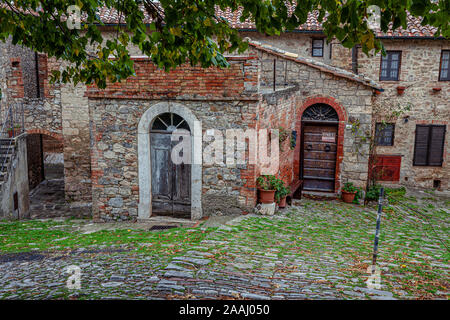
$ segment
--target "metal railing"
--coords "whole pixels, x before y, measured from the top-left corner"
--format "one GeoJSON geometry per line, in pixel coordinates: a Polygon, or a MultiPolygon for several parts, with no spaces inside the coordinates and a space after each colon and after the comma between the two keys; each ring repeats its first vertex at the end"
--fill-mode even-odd
{"type": "Polygon", "coordinates": [[[10,139],[5,149],[3,144],[2,146],[2,150],[7,152],[3,154],[4,158],[0,164],[0,174],[5,171],[8,161],[8,155],[14,146],[13,142],[15,137],[19,136],[21,134],[25,132],[24,123],[24,109],[23,104],[11,104],[2,114],[2,121],[0,133],[0,139],[10,139]]]}

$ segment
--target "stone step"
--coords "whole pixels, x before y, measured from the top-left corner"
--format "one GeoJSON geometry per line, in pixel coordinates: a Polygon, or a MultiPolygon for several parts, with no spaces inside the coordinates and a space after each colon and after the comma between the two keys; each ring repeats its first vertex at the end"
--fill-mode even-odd
{"type": "Polygon", "coordinates": [[[13,154],[12,153],[6,154],[6,153],[4,154],[0,153],[0,165],[6,160],[7,162],[10,161],[13,156],[13,154]]]}
{"type": "Polygon", "coordinates": [[[303,190],[302,192],[302,196],[306,198],[321,200],[330,200],[337,199],[338,197],[336,193],[332,192],[327,192],[311,191],[303,190]]]}
{"type": "Polygon", "coordinates": [[[5,138],[0,138],[0,146],[4,146],[15,145],[15,139],[5,138]]]}

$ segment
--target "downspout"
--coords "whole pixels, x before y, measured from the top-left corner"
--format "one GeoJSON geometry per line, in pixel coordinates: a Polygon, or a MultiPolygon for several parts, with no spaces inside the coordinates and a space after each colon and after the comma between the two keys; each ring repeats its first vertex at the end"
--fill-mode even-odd
{"type": "Polygon", "coordinates": [[[352,72],[356,74],[358,74],[358,47],[356,46],[355,45],[352,49],[352,72]]]}
{"type": "Polygon", "coordinates": [[[36,81],[36,88],[37,92],[36,93],[36,97],[39,98],[41,97],[40,90],[40,86],[39,69],[38,54],[35,50],[35,63],[36,81]]]}

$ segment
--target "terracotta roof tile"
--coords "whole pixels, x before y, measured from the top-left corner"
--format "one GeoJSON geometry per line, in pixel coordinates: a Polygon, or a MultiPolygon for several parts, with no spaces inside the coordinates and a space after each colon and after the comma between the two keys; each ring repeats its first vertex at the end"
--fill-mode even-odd
{"type": "MultiPolygon", "coordinates": [[[[376,30],[376,36],[381,37],[433,37],[438,28],[427,25],[423,26],[418,18],[414,17],[408,12],[408,19],[406,30],[401,27],[394,31],[391,30],[386,33],[381,32],[381,30],[376,30]]],[[[256,30],[255,24],[248,19],[244,21],[240,21],[240,17],[242,13],[242,8],[232,12],[230,8],[224,11],[218,8],[217,9],[217,15],[226,18],[233,28],[256,30]]],[[[98,15],[101,21],[105,24],[119,24],[119,16],[116,10],[112,8],[103,7],[98,9],[98,15]]],[[[307,22],[296,29],[299,31],[321,31],[322,29],[321,23],[318,20],[318,12],[313,12],[308,14],[307,22]]],[[[140,7],[145,16],[144,23],[151,23],[151,18],[145,11],[142,4],[140,7]]],[[[36,13],[32,11],[27,11],[27,13],[36,15],[36,13]]],[[[0,7],[6,7],[6,4],[0,4],[0,7]]],[[[120,23],[124,23],[124,19],[122,18],[120,23]]]]}
{"type": "MultiPolygon", "coordinates": [[[[438,29],[429,25],[422,26],[419,19],[408,13],[407,29],[399,28],[393,32],[392,30],[385,33],[381,32],[381,30],[376,30],[376,35],[380,37],[390,36],[397,37],[432,37],[436,31],[438,29]]],[[[256,30],[255,24],[247,18],[245,21],[239,21],[242,13],[242,9],[239,9],[233,12],[229,8],[224,11],[217,7],[217,16],[226,18],[233,28],[256,30]]],[[[297,30],[302,31],[321,31],[322,29],[321,23],[318,20],[318,12],[310,12],[306,23],[298,27],[297,30]]],[[[100,9],[99,10],[99,15],[103,23],[108,24],[117,24],[119,19],[115,9],[109,9],[105,7],[100,9]]],[[[145,13],[146,18],[145,20],[146,24],[151,22],[151,18],[145,13]]]]}

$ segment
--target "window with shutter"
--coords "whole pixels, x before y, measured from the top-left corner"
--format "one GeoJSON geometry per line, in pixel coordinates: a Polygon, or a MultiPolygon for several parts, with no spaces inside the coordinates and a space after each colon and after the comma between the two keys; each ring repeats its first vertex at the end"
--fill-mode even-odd
{"type": "Polygon", "coordinates": [[[382,56],[381,59],[380,76],[380,80],[389,81],[399,81],[399,75],[401,59],[401,51],[387,51],[386,56],[382,56]]]}
{"type": "Polygon", "coordinates": [[[416,128],[415,142],[414,155],[413,165],[418,166],[442,166],[444,145],[445,138],[446,126],[444,125],[417,125],[416,128]]]}
{"type": "Polygon", "coordinates": [[[393,146],[394,142],[394,135],[395,125],[391,123],[377,123],[376,125],[375,138],[376,145],[381,146],[393,146]]]}

